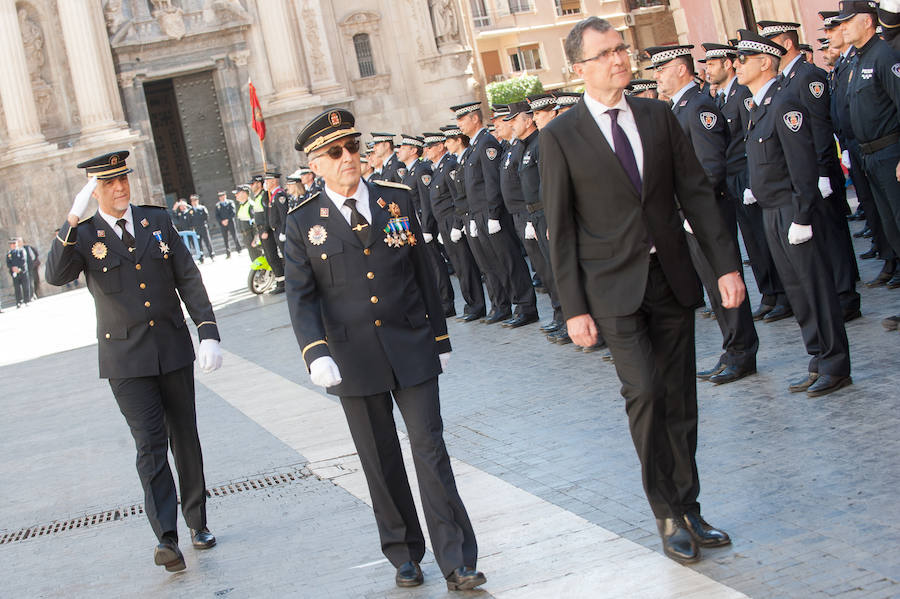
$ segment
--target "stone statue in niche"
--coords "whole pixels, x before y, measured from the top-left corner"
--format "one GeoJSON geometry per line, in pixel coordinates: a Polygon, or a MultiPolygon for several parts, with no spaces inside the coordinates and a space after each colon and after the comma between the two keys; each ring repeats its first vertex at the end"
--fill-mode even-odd
{"type": "Polygon", "coordinates": [[[19,9],[18,14],[19,25],[34,97],[40,123],[46,127],[49,123],[53,101],[53,95],[52,88],[43,77],[42,73],[46,60],[44,48],[44,36],[40,26],[31,19],[25,9],[19,9]]]}
{"type": "Polygon", "coordinates": [[[460,40],[459,21],[455,5],[455,0],[429,0],[429,8],[431,13],[433,28],[437,45],[439,47],[451,45],[460,45],[460,40]]]}
{"type": "Polygon", "coordinates": [[[122,0],[107,0],[104,7],[104,16],[110,40],[113,43],[117,43],[126,37],[132,31],[133,27],[132,23],[126,21],[122,12],[122,0]]]}
{"type": "Polygon", "coordinates": [[[203,9],[203,18],[205,23],[210,24],[218,21],[227,22],[235,20],[245,22],[250,20],[250,16],[239,0],[204,0],[203,9]]]}
{"type": "Polygon", "coordinates": [[[171,0],[149,0],[153,6],[152,16],[157,20],[164,35],[176,39],[180,39],[186,34],[186,27],[183,18],[183,12],[181,8],[173,5],[171,0]]]}

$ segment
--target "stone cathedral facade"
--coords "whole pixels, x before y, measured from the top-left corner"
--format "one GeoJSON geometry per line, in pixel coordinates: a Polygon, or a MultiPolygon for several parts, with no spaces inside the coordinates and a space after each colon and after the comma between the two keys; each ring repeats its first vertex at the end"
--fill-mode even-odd
{"type": "MultiPolygon", "coordinates": [[[[248,80],[257,88],[267,126],[265,153],[269,165],[289,174],[305,159],[292,148],[297,131],[314,115],[337,105],[352,110],[362,131],[422,132],[453,120],[447,107],[482,95],[474,76],[470,37],[457,0],[0,0],[0,187],[0,237],[21,236],[45,256],[57,226],[63,221],[73,198],[86,179],[73,165],[92,156],[116,149],[129,149],[133,203],[171,204],[173,200],[197,192],[208,207],[215,203],[217,190],[229,190],[263,168],[260,144],[250,124],[248,80]]],[[[0,285],[7,293],[10,277],[2,275],[0,285]]]]}

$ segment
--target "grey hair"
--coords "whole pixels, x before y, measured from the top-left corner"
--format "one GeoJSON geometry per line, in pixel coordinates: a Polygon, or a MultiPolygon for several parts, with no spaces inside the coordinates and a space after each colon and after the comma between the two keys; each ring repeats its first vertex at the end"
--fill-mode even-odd
{"type": "Polygon", "coordinates": [[[586,30],[592,29],[600,33],[604,33],[614,29],[612,25],[606,20],[595,16],[590,16],[577,23],[570,31],[565,39],[564,46],[565,53],[569,63],[573,65],[583,59],[583,35],[586,30]]]}

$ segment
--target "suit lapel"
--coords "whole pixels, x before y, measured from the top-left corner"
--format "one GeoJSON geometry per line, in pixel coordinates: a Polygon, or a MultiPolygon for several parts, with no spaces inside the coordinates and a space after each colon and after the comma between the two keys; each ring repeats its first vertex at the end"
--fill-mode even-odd
{"type": "Polygon", "coordinates": [[[588,109],[583,100],[577,104],[575,110],[578,110],[576,132],[601,156],[601,162],[614,165],[608,172],[619,179],[619,185],[633,191],[632,195],[637,196],[636,190],[609,143],[588,109]]]}
{"type": "Polygon", "coordinates": [[[124,244],[114,229],[108,225],[108,223],[97,211],[92,219],[97,231],[103,230],[106,234],[102,239],[109,249],[130,261],[134,261],[134,256],[124,244]]]}
{"type": "MultiPolygon", "coordinates": [[[[369,232],[369,237],[365,247],[370,247],[381,238],[381,234],[390,218],[390,214],[386,206],[382,208],[377,201],[382,198],[377,185],[367,183],[369,194],[369,206],[372,217],[372,221],[369,232]]],[[[415,215],[407,215],[414,219],[415,215]]]]}
{"type": "Polygon", "coordinates": [[[317,199],[320,210],[320,222],[323,220],[321,216],[322,213],[321,208],[327,208],[329,212],[334,211],[338,213],[332,218],[328,218],[327,226],[323,225],[329,233],[333,233],[344,241],[358,247],[362,247],[361,242],[344,217],[337,208],[325,191],[322,191],[317,199]]]}

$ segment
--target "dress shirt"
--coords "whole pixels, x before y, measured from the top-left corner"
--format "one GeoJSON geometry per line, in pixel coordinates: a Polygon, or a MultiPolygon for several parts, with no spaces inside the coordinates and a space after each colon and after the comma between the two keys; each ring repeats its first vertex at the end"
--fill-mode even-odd
{"type": "Polygon", "coordinates": [[[755,106],[759,106],[763,100],[766,94],[769,89],[776,81],[776,77],[773,77],[760,88],[757,93],[753,95],[753,101],[755,106]]]}
{"type": "MultiPolygon", "coordinates": [[[[101,210],[97,209],[102,218],[108,223],[110,227],[119,237],[121,239],[123,234],[120,228],[117,224],[119,218],[105,213],[101,210]]],[[[126,227],[130,234],[134,237],[134,231],[135,233],[133,218],[132,207],[130,202],[125,213],[121,218],[126,219],[126,227]]]]}
{"type": "Polygon", "coordinates": [[[784,67],[781,73],[784,78],[787,78],[795,64],[798,62],[802,56],[802,53],[797,56],[789,63],[784,67]]]}
{"type": "Polygon", "coordinates": [[[686,85],[679,90],[675,95],[671,97],[672,104],[672,108],[674,111],[675,106],[678,105],[679,101],[685,93],[695,85],[697,85],[692,81],[686,85]]]}
{"type": "Polygon", "coordinates": [[[733,76],[724,90],[724,101],[726,104],[729,98],[730,93],[737,81],[737,77],[733,76]]]}
{"type": "Polygon", "coordinates": [[[326,194],[347,222],[350,225],[352,212],[344,203],[346,199],[352,198],[356,200],[356,207],[358,211],[366,220],[371,225],[372,219],[371,209],[369,205],[369,194],[367,184],[361,179],[354,194],[350,196],[344,196],[330,189],[326,183],[325,190],[326,194]]]}
{"type": "Polygon", "coordinates": [[[615,151],[612,134],[611,119],[606,113],[612,109],[619,109],[617,120],[631,144],[638,170],[643,179],[643,163],[644,159],[642,142],[635,122],[634,115],[626,101],[624,94],[620,97],[619,102],[614,106],[608,107],[585,93],[584,98],[585,104],[613,151],[615,151]]]}

